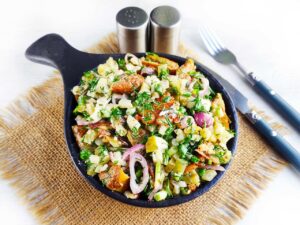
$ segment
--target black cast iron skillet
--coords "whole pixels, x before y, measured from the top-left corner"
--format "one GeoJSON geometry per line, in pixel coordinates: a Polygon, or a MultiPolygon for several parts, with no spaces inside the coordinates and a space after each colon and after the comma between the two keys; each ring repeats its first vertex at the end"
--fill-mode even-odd
{"type": "MultiPolygon", "coordinates": [[[[124,54],[91,54],[79,51],[71,46],[60,36],[56,34],[49,34],[39,39],[30,46],[26,52],[26,56],[29,60],[54,67],[60,71],[63,79],[64,85],[65,106],[64,111],[64,128],[65,138],[69,151],[71,157],[76,168],[79,172],[93,187],[105,194],[121,202],[136,206],[153,208],[160,207],[165,207],[180,204],[191,200],[203,194],[216,184],[225,173],[220,171],[217,176],[210,182],[204,183],[194,192],[189,195],[179,196],[159,202],[151,201],[144,199],[127,199],[122,193],[114,192],[101,185],[97,176],[93,177],[86,175],[86,165],[80,160],[79,155],[80,150],[77,144],[71,128],[75,123],[75,119],[72,112],[76,105],[75,99],[71,91],[72,87],[78,84],[83,73],[96,67],[100,64],[105,62],[110,56],[115,59],[124,57],[124,54]]],[[[227,113],[231,120],[231,128],[237,132],[238,127],[237,114],[234,106],[228,94],[218,81],[210,74],[214,73],[201,64],[197,63],[197,70],[201,71],[209,80],[213,90],[222,93],[227,109],[227,113]]],[[[165,54],[158,54],[182,64],[187,60],[181,57],[165,54]]],[[[235,154],[237,142],[237,136],[229,141],[228,148],[235,154]]],[[[145,55],[144,53],[138,53],[137,56],[141,57],[145,55]]],[[[225,165],[225,169],[229,168],[229,164],[225,165]]]]}

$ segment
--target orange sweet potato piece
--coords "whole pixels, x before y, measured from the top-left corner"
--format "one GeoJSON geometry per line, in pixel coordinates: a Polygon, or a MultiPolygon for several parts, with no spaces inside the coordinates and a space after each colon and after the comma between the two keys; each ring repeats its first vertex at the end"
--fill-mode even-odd
{"type": "Polygon", "coordinates": [[[117,165],[112,165],[114,166],[111,166],[108,172],[101,172],[99,175],[99,179],[104,183],[106,187],[113,191],[123,192],[128,188],[129,180],[129,176],[125,173],[121,167],[117,165]]]}
{"type": "Polygon", "coordinates": [[[134,75],[126,75],[122,76],[120,80],[115,82],[111,85],[112,92],[119,93],[130,93],[134,91],[134,89],[136,89],[140,87],[144,81],[144,77],[140,75],[136,74],[132,74],[134,75]]]}

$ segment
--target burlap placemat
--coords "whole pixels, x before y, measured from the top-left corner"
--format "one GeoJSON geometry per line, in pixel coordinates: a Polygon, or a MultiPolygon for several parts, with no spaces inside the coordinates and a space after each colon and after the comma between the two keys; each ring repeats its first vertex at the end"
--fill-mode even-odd
{"type": "MultiPolygon", "coordinates": [[[[18,99],[5,110],[0,118],[0,170],[4,178],[8,179],[34,214],[39,222],[46,224],[74,224],[78,225],[105,224],[178,224],[182,225],[191,224],[232,224],[240,218],[273,175],[286,164],[270,151],[270,147],[257,135],[245,119],[239,116],[240,131],[239,135],[238,150],[231,167],[221,181],[205,195],[185,204],[168,208],[156,209],[150,209],[134,207],[120,203],[107,197],[90,186],[84,180],[76,171],[68,154],[63,135],[63,90],[61,78],[56,74],[42,85],[32,88],[27,95],[18,99]]],[[[89,50],[91,52],[118,52],[117,42],[114,33],[89,50]]],[[[179,54],[185,57],[192,54],[181,44],[179,54]]]]}

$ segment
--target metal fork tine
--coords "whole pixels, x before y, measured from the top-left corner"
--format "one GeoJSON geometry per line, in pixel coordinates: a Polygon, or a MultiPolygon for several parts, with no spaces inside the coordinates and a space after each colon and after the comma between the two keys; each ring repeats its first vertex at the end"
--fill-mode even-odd
{"type": "Polygon", "coordinates": [[[216,47],[213,45],[212,44],[210,41],[209,37],[207,37],[207,35],[203,28],[201,26],[200,30],[200,34],[205,45],[207,49],[211,55],[215,55],[217,51],[216,47]]]}
{"type": "Polygon", "coordinates": [[[213,31],[206,27],[206,29],[207,35],[208,35],[215,46],[219,51],[225,49],[224,45],[221,42],[218,38],[213,31]]]}

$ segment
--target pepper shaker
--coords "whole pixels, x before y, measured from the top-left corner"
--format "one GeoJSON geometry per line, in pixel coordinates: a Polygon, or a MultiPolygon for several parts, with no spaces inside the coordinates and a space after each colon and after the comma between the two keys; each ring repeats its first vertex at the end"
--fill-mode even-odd
{"type": "Polygon", "coordinates": [[[151,51],[155,52],[159,52],[171,54],[176,54],[178,49],[179,41],[180,37],[181,17],[180,13],[176,8],[169,6],[160,6],[154,9],[153,9],[150,15],[151,45],[151,51]]]}
{"type": "Polygon", "coordinates": [[[123,53],[131,52],[132,53],[143,52],[147,52],[148,26],[149,18],[147,14],[143,9],[136,7],[126,7],[118,12],[116,17],[117,27],[117,35],[119,44],[120,52],[123,53]]]}

